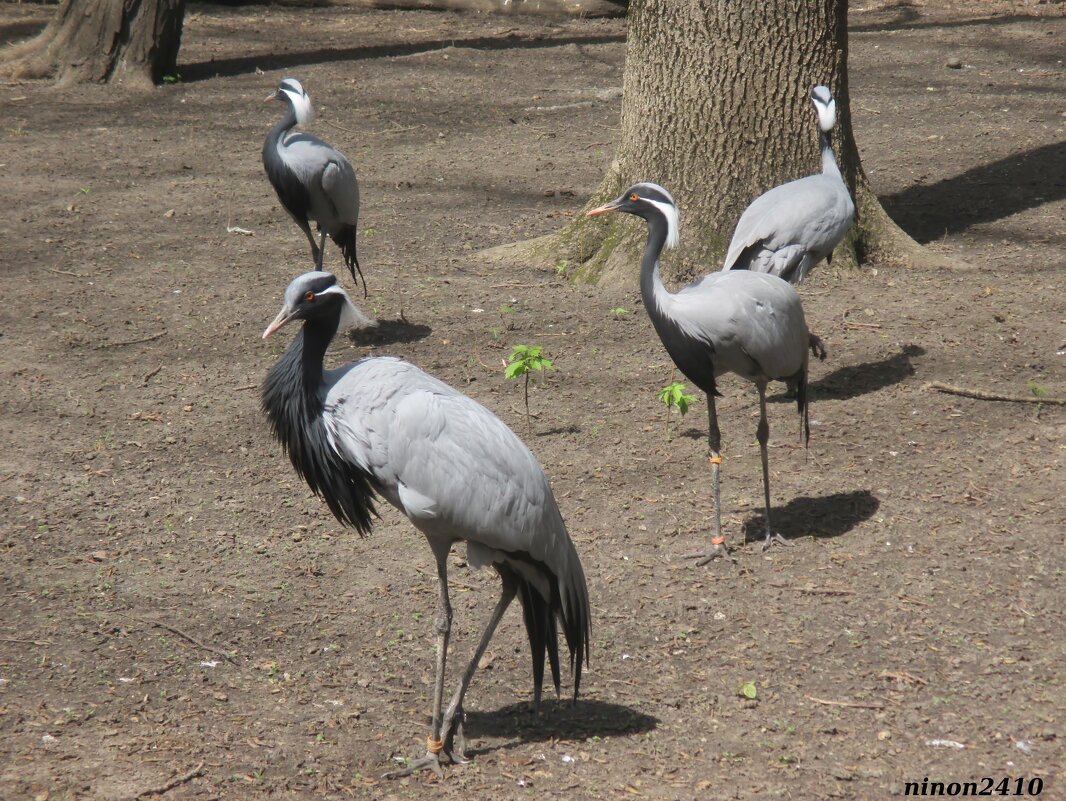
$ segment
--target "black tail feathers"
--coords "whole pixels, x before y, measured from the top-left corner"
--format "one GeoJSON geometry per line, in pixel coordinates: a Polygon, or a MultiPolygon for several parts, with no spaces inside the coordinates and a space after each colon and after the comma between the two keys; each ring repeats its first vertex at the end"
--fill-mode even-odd
{"type": "Polygon", "coordinates": [[[546,599],[516,568],[502,564],[495,565],[505,582],[514,582],[523,610],[523,616],[531,651],[534,686],[534,707],[539,706],[542,690],[545,656],[549,663],[556,695],[560,692],[561,676],[556,619],[562,628],[569,652],[575,701],[579,691],[583,666],[587,665],[590,635],[590,612],[584,576],[578,561],[570,576],[559,579],[541,564],[537,564],[551,588],[551,599],[546,599]]]}
{"type": "Polygon", "coordinates": [[[357,284],[361,281],[364,289],[364,299],[368,295],[366,283],[357,258],[356,241],[356,226],[347,224],[333,240],[341,250],[346,265],[357,284]]]}

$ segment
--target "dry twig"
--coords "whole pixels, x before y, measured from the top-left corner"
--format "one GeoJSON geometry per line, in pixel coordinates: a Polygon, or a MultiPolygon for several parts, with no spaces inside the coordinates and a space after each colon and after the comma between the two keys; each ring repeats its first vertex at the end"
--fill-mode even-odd
{"type": "Polygon", "coordinates": [[[153,795],[161,795],[197,777],[204,775],[204,762],[200,762],[197,766],[188,772],[171,780],[165,784],[158,787],[150,788],[140,792],[134,797],[137,799],[153,795]]]}
{"type": "Polygon", "coordinates": [[[883,704],[877,704],[854,702],[820,699],[806,694],[807,699],[818,704],[851,708],[881,710],[885,708],[883,704]]]}
{"type": "Polygon", "coordinates": [[[161,621],[147,618],[142,618],[122,612],[117,612],[122,616],[145,624],[162,628],[205,650],[220,656],[230,663],[236,666],[235,660],[225,651],[217,647],[204,643],[185,632],[161,621]]]}
{"type": "Polygon", "coordinates": [[[96,349],[103,349],[143,343],[160,339],[168,333],[164,330],[155,334],[137,339],[103,343],[96,346],[96,349]]]}
{"type": "Polygon", "coordinates": [[[924,384],[923,389],[931,390],[980,400],[1025,403],[1059,405],[1066,405],[1066,399],[1061,398],[1030,396],[1023,396],[994,393],[983,390],[971,389],[935,382],[924,384]]]}

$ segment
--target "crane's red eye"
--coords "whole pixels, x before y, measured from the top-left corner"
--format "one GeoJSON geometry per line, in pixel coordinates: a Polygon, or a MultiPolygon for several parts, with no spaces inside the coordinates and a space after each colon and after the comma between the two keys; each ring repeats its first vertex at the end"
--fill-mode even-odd
{"type": "Polygon", "coordinates": [[[305,293],[304,300],[310,302],[314,301],[316,296],[314,292],[310,291],[305,293]]]}
{"type": "Polygon", "coordinates": [[[639,200],[639,196],[635,193],[632,193],[629,198],[631,201],[635,202],[639,200]]]}

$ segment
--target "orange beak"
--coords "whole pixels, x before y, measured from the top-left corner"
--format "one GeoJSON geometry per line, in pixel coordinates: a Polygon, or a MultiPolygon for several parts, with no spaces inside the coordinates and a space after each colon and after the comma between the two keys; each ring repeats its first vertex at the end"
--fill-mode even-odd
{"type": "Polygon", "coordinates": [[[616,211],[618,207],[617,201],[613,201],[609,203],[593,209],[587,212],[586,211],[586,216],[598,216],[616,211]]]}
{"type": "Polygon", "coordinates": [[[284,307],[283,307],[279,313],[262,334],[262,338],[265,339],[288,323],[294,318],[294,314],[284,307]]]}

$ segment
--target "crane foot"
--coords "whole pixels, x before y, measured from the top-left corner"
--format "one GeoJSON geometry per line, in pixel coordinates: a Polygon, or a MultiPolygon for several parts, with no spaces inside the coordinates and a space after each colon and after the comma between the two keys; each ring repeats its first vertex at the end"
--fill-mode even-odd
{"type": "Polygon", "coordinates": [[[763,550],[764,552],[770,548],[775,542],[781,545],[790,547],[793,543],[790,542],[778,533],[774,533],[768,532],[763,544],[763,550]]]}
{"type": "Polygon", "coordinates": [[[723,543],[713,541],[709,549],[692,553],[685,554],[683,558],[688,559],[696,559],[696,566],[703,566],[719,558],[727,559],[736,564],[736,559],[728,552],[723,543]]]}
{"type": "Polygon", "coordinates": [[[465,752],[466,746],[465,736],[463,730],[463,724],[466,714],[461,706],[454,712],[446,716],[442,728],[447,734],[445,738],[445,749],[454,764],[465,764],[470,761],[465,752]]]}
{"type": "Polygon", "coordinates": [[[442,753],[438,754],[431,752],[427,752],[425,756],[419,759],[412,760],[403,768],[393,771],[386,772],[382,776],[383,779],[393,779],[405,777],[427,769],[432,770],[440,780],[444,778],[444,773],[440,763],[443,758],[446,762],[449,758],[442,753]]]}

